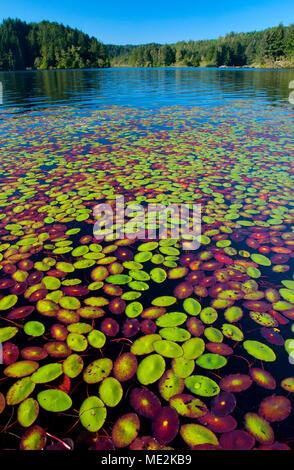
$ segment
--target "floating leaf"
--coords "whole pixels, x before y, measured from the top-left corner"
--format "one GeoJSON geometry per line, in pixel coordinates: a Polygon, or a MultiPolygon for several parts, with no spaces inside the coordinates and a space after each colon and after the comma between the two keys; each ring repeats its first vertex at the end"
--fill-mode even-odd
{"type": "Polygon", "coordinates": [[[211,353],[206,353],[208,354],[204,354],[201,356],[196,360],[196,364],[201,367],[207,369],[218,369],[225,366],[227,363],[227,359],[224,357],[220,355],[211,353]]]}
{"type": "Polygon", "coordinates": [[[19,406],[17,412],[17,418],[19,423],[24,427],[29,427],[34,423],[38,416],[39,412],[39,406],[37,401],[32,398],[28,398],[22,402],[19,406]]]}
{"type": "Polygon", "coordinates": [[[155,282],[159,284],[164,282],[166,279],[167,275],[165,270],[161,268],[153,268],[150,272],[151,279],[155,282]]]}
{"type": "Polygon", "coordinates": [[[159,330],[159,334],[165,339],[178,342],[182,342],[188,340],[191,336],[191,334],[186,330],[182,328],[176,327],[167,327],[159,330]]]}
{"type": "Polygon", "coordinates": [[[272,264],[270,259],[263,255],[254,253],[254,254],[251,255],[251,259],[256,263],[263,266],[271,266],[271,264],[272,264]]]}
{"type": "Polygon", "coordinates": [[[21,440],[20,447],[21,450],[41,450],[45,447],[47,439],[46,433],[45,433],[44,429],[39,426],[35,425],[35,426],[30,427],[23,436],[21,440]]]}
{"type": "Polygon", "coordinates": [[[184,354],[183,354],[185,359],[192,360],[198,358],[203,353],[205,348],[205,344],[203,340],[200,338],[192,338],[188,340],[182,345],[182,347],[184,354]]]}
{"type": "Polygon", "coordinates": [[[47,383],[53,381],[63,373],[62,365],[58,363],[51,363],[53,364],[48,364],[41,367],[35,372],[32,374],[31,379],[35,384],[42,383],[47,383]]]}
{"type": "Polygon", "coordinates": [[[114,444],[117,448],[121,448],[126,447],[134,441],[138,434],[140,427],[140,422],[138,416],[134,413],[129,413],[120,417],[115,423],[112,430],[112,439],[114,444]]]}
{"type": "Polygon", "coordinates": [[[156,382],[163,374],[165,370],[165,360],[158,354],[151,354],[142,360],[139,365],[137,371],[137,378],[141,384],[146,385],[156,382]]]}
{"type": "Polygon", "coordinates": [[[120,402],[123,395],[123,390],[121,385],[119,381],[112,377],[109,377],[104,379],[99,387],[99,395],[101,399],[105,404],[107,406],[111,407],[115,407],[120,402]]]}
{"type": "Polygon", "coordinates": [[[31,322],[27,322],[24,326],[24,331],[27,335],[34,336],[41,336],[43,335],[45,331],[45,327],[41,322],[35,321],[29,321],[31,322]]]}
{"type": "Polygon", "coordinates": [[[96,396],[91,396],[86,398],[82,404],[79,411],[79,415],[81,423],[88,431],[93,432],[97,432],[103,425],[105,421],[107,413],[104,403],[96,396]]]}
{"type": "Polygon", "coordinates": [[[37,399],[41,407],[47,411],[54,412],[62,412],[68,410],[72,405],[72,401],[69,395],[64,392],[60,390],[48,389],[50,390],[45,390],[37,394],[37,399]]]}
{"type": "Polygon", "coordinates": [[[177,300],[175,297],[169,296],[163,296],[153,299],[152,303],[152,305],[159,307],[165,307],[173,305],[176,301],[177,300]]]}
{"type": "Polygon", "coordinates": [[[148,354],[154,351],[154,348],[153,343],[162,339],[160,335],[156,334],[149,334],[151,335],[146,335],[139,338],[132,344],[131,349],[131,353],[135,354],[136,355],[143,355],[148,354]]]}
{"type": "Polygon", "coordinates": [[[202,396],[207,396],[209,397],[217,395],[220,391],[219,387],[216,382],[209,378],[205,376],[199,375],[194,375],[190,376],[185,379],[185,384],[188,389],[193,393],[202,396]]]}
{"type": "Polygon", "coordinates": [[[30,375],[34,372],[35,372],[39,365],[36,361],[32,361],[22,360],[24,361],[19,361],[12,364],[11,364],[4,369],[4,374],[9,377],[24,377],[30,375]]]}
{"type": "Polygon", "coordinates": [[[192,298],[186,298],[183,303],[183,307],[186,312],[193,316],[198,316],[201,311],[201,304],[196,300],[192,298]]]}
{"type": "Polygon", "coordinates": [[[9,389],[7,393],[6,398],[7,405],[15,405],[21,402],[27,398],[33,391],[35,387],[35,385],[29,377],[25,377],[25,378],[19,380],[12,385],[9,389]]]}
{"type": "Polygon", "coordinates": [[[156,320],[156,324],[161,327],[171,327],[178,326],[182,324],[186,321],[187,317],[188,316],[184,313],[180,312],[170,312],[163,315],[156,320]]]}
{"type": "Polygon", "coordinates": [[[83,377],[84,381],[89,384],[97,383],[101,381],[109,375],[112,369],[113,365],[113,363],[111,359],[105,358],[101,358],[103,359],[98,359],[89,364],[86,368],[84,372],[83,377]]]}
{"type": "Polygon", "coordinates": [[[204,426],[197,424],[185,424],[180,428],[180,433],[184,441],[190,446],[195,446],[205,444],[218,445],[219,443],[217,438],[215,434],[204,426]]]}
{"type": "Polygon", "coordinates": [[[4,297],[0,300],[0,311],[7,310],[11,308],[16,304],[18,299],[17,295],[12,294],[4,297]]]}
{"type": "Polygon", "coordinates": [[[172,396],[169,401],[170,405],[176,410],[179,415],[189,418],[197,418],[205,415],[208,411],[207,406],[199,399],[191,395],[183,394],[178,394],[172,396]]]}
{"type": "Polygon", "coordinates": [[[183,349],[176,343],[172,341],[165,340],[161,340],[159,341],[155,341],[153,344],[154,350],[159,354],[165,357],[172,358],[179,357],[183,355],[183,349]]]}
{"type": "Polygon", "coordinates": [[[268,346],[264,344],[257,341],[248,340],[243,342],[243,346],[249,354],[258,359],[268,362],[272,362],[276,360],[276,356],[273,350],[268,346]]]}
{"type": "Polygon", "coordinates": [[[73,378],[77,377],[82,371],[84,365],[83,360],[80,356],[76,354],[71,354],[73,355],[70,355],[64,360],[62,365],[64,373],[68,376],[68,377],[73,378]]]}
{"type": "Polygon", "coordinates": [[[16,327],[2,327],[4,328],[0,328],[0,342],[4,342],[7,341],[12,338],[17,334],[18,330],[18,328],[16,327]]]}

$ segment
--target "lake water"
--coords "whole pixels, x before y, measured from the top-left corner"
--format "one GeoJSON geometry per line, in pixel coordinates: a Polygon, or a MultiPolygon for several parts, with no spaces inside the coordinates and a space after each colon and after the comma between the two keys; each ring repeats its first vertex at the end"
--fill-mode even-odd
{"type": "Polygon", "coordinates": [[[0,107],[0,340],[3,345],[0,384],[0,449],[61,447],[65,445],[79,449],[163,449],[170,447],[181,450],[208,448],[237,449],[293,449],[294,337],[294,152],[293,107],[288,100],[293,71],[230,69],[128,69],[1,72],[2,96],[0,107]],[[168,236],[179,223],[181,205],[201,208],[201,234],[197,234],[194,248],[182,226],[178,237],[161,238],[145,230],[147,208],[156,203],[173,211],[173,216],[153,222],[149,228],[157,229],[165,223],[168,236]],[[111,236],[113,225],[108,225],[105,235],[98,240],[97,205],[107,203],[108,223],[116,212],[116,196],[125,197],[123,220],[114,220],[115,227],[123,223],[124,237],[111,236]],[[38,425],[39,440],[25,439],[32,425],[38,425]],[[133,218],[137,211],[144,215],[139,232],[133,218]]]}
{"type": "Polygon", "coordinates": [[[0,79],[3,85],[3,104],[0,108],[2,112],[15,107],[24,110],[40,109],[50,106],[58,107],[66,105],[84,109],[95,109],[103,105],[131,106],[152,108],[162,106],[181,105],[185,106],[189,105],[213,106],[221,104],[225,101],[252,100],[257,103],[288,106],[289,82],[294,79],[294,71],[284,70],[216,69],[164,68],[145,69],[128,68],[122,69],[54,71],[0,72],[0,79]]]}

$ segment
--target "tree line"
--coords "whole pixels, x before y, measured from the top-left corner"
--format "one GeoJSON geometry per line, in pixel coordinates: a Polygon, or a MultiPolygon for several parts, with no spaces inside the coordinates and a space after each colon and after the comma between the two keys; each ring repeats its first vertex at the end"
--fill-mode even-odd
{"type": "Polygon", "coordinates": [[[112,64],[121,65],[128,65],[136,67],[147,67],[170,66],[174,65],[181,66],[239,66],[252,65],[261,66],[271,65],[294,66],[294,24],[286,27],[281,24],[276,27],[270,28],[263,31],[244,33],[236,33],[232,32],[223,37],[213,40],[185,41],[181,41],[174,44],[162,45],[154,43],[145,45],[135,46],[108,46],[112,64]]]}
{"type": "Polygon", "coordinates": [[[109,62],[108,53],[106,47],[94,37],[90,37],[79,30],[64,26],[55,22],[43,21],[39,23],[27,23],[17,19],[9,19],[3,21],[0,27],[0,70],[46,69],[55,68],[97,68],[109,66],[109,62]]]}
{"type": "Polygon", "coordinates": [[[294,67],[294,24],[286,27],[281,24],[275,27],[264,30],[245,33],[237,33],[232,32],[223,37],[214,40],[182,41],[172,44],[158,44],[154,43],[143,45],[104,45],[94,37],[90,37],[79,30],[53,22],[43,21],[39,23],[27,23],[20,20],[8,18],[0,26],[0,70],[46,69],[63,68],[97,68],[113,66],[151,67],[170,66],[242,66],[246,65],[294,67]]]}

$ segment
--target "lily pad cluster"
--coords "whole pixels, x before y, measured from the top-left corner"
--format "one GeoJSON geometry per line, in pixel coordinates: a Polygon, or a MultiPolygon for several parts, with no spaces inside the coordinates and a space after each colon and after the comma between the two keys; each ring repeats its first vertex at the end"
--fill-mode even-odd
{"type": "MultiPolygon", "coordinates": [[[[237,107],[224,105],[221,109],[165,108],[152,112],[142,109],[110,107],[77,115],[72,109],[37,116],[34,112],[1,120],[0,267],[0,338],[3,358],[0,381],[0,448],[31,450],[84,448],[89,449],[221,449],[240,450],[263,449],[291,449],[291,419],[294,384],[292,353],[294,349],[294,261],[293,127],[289,116],[278,109],[264,109],[262,122],[258,111],[241,102],[237,107]],[[101,240],[96,239],[94,210],[96,203],[107,203],[114,208],[117,195],[123,195],[127,204],[141,204],[145,211],[148,204],[202,204],[202,230],[197,251],[172,236],[162,239],[127,237],[117,239],[109,233],[101,240]]],[[[175,217],[169,217],[167,226],[168,234],[172,231],[175,217]]],[[[131,231],[127,214],[123,222],[126,232],[131,231]]]]}

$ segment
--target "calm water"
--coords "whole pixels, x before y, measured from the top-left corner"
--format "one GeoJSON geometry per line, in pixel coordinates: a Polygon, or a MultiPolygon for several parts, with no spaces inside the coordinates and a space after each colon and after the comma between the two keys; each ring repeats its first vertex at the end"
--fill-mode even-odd
{"type": "Polygon", "coordinates": [[[269,104],[290,107],[288,100],[289,92],[288,83],[294,79],[294,71],[283,70],[215,69],[161,68],[149,69],[128,68],[124,69],[47,71],[6,72],[0,74],[0,79],[3,85],[3,103],[0,107],[2,113],[23,111],[51,106],[57,107],[65,105],[91,109],[107,105],[154,107],[176,105],[192,105],[211,106],[218,105],[226,101],[250,100],[262,104],[269,104]]]}

